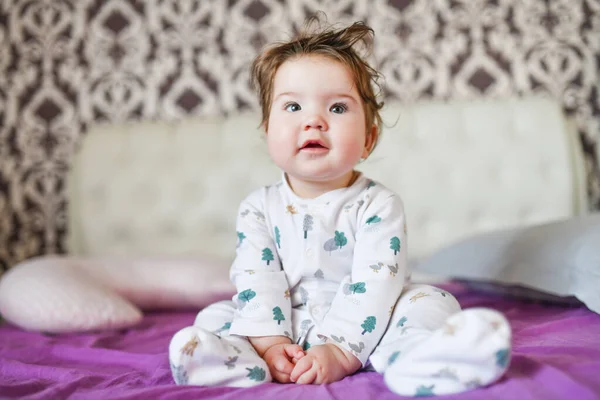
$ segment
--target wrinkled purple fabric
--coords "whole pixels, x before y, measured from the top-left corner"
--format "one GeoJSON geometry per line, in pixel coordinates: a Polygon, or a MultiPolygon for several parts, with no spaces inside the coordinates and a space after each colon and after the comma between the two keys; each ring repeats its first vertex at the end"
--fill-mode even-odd
{"type": "MultiPolygon", "coordinates": [[[[397,399],[402,398],[388,390],[381,376],[374,372],[361,372],[330,385],[314,386],[286,385],[270,383],[247,389],[208,387],[176,386],[172,379],[167,357],[168,341],[177,330],[192,323],[196,313],[190,312],[148,313],[142,323],[134,328],[118,332],[104,332],[91,334],[51,335],[24,331],[6,324],[0,325],[0,398],[52,399],[188,399],[193,398],[233,400],[274,398],[323,400],[328,399],[397,399]]],[[[529,303],[471,293],[458,284],[445,287],[456,295],[463,307],[490,307],[502,311],[510,321],[513,329],[513,360],[505,377],[494,385],[458,395],[445,396],[444,399],[544,399],[600,399],[600,316],[581,306],[567,308],[529,303]]]]}

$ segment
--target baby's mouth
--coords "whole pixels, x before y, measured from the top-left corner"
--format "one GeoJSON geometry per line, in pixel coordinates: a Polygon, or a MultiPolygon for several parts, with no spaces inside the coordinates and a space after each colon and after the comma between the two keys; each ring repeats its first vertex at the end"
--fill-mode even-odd
{"type": "Polygon", "coordinates": [[[312,140],[305,142],[300,149],[303,150],[324,150],[328,149],[323,143],[317,140],[312,140]]]}
{"type": "Polygon", "coordinates": [[[317,143],[310,143],[306,145],[302,148],[325,148],[325,147],[317,143]]]}

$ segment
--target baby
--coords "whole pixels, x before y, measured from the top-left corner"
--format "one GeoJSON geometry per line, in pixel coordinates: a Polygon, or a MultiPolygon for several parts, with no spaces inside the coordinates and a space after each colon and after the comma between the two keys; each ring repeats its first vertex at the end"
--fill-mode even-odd
{"type": "Polygon", "coordinates": [[[505,372],[510,356],[510,328],[504,317],[491,309],[462,310],[452,294],[430,286],[409,284],[406,220],[402,201],[397,194],[353,169],[371,154],[381,133],[381,105],[375,94],[378,74],[358,53],[357,44],[369,45],[374,31],[360,22],[342,29],[328,28],[304,32],[289,42],[273,44],[257,57],[251,70],[258,89],[269,154],[282,173],[282,181],[251,193],[240,205],[237,222],[237,253],[230,276],[238,291],[233,300],[214,304],[199,312],[193,325],[178,332],[170,342],[169,357],[175,380],[178,384],[245,387],[271,381],[302,384],[332,383],[364,368],[382,373],[389,388],[398,394],[411,396],[456,393],[495,382],[505,372]]]}

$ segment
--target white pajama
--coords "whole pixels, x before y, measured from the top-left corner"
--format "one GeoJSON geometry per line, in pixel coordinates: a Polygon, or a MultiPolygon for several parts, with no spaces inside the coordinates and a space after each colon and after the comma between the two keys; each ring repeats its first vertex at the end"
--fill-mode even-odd
{"type": "Polygon", "coordinates": [[[254,192],[241,204],[237,224],[238,246],[230,277],[239,291],[231,302],[217,303],[200,312],[193,326],[185,328],[173,337],[170,347],[170,363],[178,384],[248,386],[271,380],[267,366],[253,349],[246,337],[280,335],[289,337],[306,348],[330,341],[354,354],[366,368],[372,368],[383,374],[390,389],[402,395],[418,395],[454,393],[494,382],[504,373],[510,355],[510,329],[504,317],[492,310],[469,310],[462,312],[456,300],[447,292],[425,285],[410,285],[406,251],[406,224],[402,202],[396,194],[361,175],[351,187],[331,191],[315,199],[300,199],[289,187],[285,178],[279,183],[254,192]]]}

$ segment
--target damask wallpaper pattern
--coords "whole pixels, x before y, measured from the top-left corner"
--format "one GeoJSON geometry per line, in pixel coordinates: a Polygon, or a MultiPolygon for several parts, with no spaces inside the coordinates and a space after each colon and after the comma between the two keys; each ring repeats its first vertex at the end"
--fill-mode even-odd
{"type": "Polygon", "coordinates": [[[385,96],[408,103],[420,99],[467,99],[541,93],[560,99],[566,112],[575,118],[586,157],[590,208],[600,209],[600,173],[598,161],[600,124],[600,0],[185,0],[0,0],[0,270],[34,255],[65,252],[66,212],[65,178],[72,153],[87,127],[99,121],[121,121],[137,119],[177,119],[189,115],[225,114],[258,106],[248,82],[248,64],[264,43],[288,36],[301,25],[304,18],[318,10],[325,11],[332,22],[366,21],[377,31],[373,61],[385,76],[385,96]]]}

